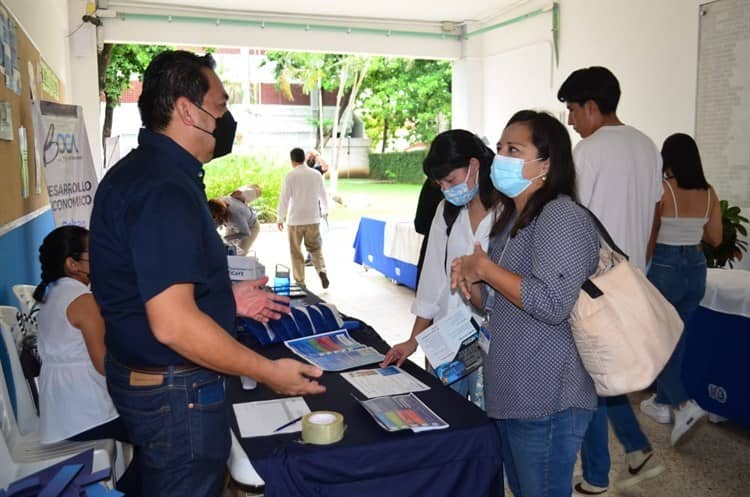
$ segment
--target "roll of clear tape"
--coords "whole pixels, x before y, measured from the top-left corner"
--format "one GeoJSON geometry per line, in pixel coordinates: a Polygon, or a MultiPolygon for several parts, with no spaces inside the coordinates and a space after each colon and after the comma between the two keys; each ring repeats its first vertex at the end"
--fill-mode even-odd
{"type": "Polygon", "coordinates": [[[344,423],[344,418],[340,413],[332,411],[314,411],[305,415],[302,419],[302,440],[306,443],[321,445],[331,444],[340,441],[343,437],[345,428],[344,423]]]}

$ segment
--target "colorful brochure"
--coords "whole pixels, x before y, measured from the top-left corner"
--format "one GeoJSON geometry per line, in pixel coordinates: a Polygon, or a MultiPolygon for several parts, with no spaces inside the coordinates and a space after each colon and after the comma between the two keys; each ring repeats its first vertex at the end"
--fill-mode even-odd
{"type": "Polygon", "coordinates": [[[380,426],[387,431],[397,431],[407,429],[417,432],[448,428],[448,424],[430,409],[417,397],[412,393],[402,395],[381,397],[359,402],[380,426]]]}
{"type": "Polygon", "coordinates": [[[314,365],[326,371],[341,371],[383,361],[384,356],[372,348],[354,340],[345,329],[333,331],[285,341],[285,345],[297,355],[314,365]]]}
{"type": "Polygon", "coordinates": [[[467,312],[461,309],[449,315],[427,328],[416,336],[416,340],[424,352],[428,360],[433,367],[438,378],[446,385],[452,384],[470,374],[481,366],[483,359],[479,349],[480,335],[479,327],[467,312]]]}
{"type": "Polygon", "coordinates": [[[384,368],[355,370],[357,371],[340,373],[342,377],[350,383],[368,398],[402,394],[412,392],[429,390],[429,387],[400,368],[396,366],[389,366],[384,368]]]}

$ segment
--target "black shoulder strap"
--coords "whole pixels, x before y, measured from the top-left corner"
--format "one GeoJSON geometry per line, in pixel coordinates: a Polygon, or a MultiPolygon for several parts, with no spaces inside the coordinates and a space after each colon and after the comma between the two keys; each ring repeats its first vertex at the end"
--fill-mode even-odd
{"type": "Polygon", "coordinates": [[[443,211],[443,217],[446,223],[446,241],[444,259],[444,268],[446,268],[446,274],[447,272],[447,250],[448,240],[452,231],[453,226],[455,222],[460,214],[460,208],[456,210],[450,209],[446,211],[447,204],[444,204],[443,211]]]}
{"type": "Polygon", "coordinates": [[[599,234],[601,237],[611,249],[621,255],[627,259],[629,259],[628,255],[622,250],[619,247],[614,241],[604,226],[595,214],[586,207],[580,203],[576,202],[576,204],[589,214],[595,225],[599,234]]]}

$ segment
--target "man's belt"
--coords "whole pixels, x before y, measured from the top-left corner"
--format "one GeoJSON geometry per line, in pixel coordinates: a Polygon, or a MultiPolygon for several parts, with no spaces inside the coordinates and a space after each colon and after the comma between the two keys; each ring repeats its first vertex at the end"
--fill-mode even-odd
{"type": "Polygon", "coordinates": [[[185,364],[181,365],[152,366],[126,366],[129,370],[146,374],[168,374],[171,367],[174,373],[185,373],[195,371],[201,369],[200,367],[194,364],[185,364]]]}
{"type": "Polygon", "coordinates": [[[130,386],[146,387],[161,386],[164,382],[164,376],[169,373],[170,367],[175,374],[191,372],[201,369],[199,366],[192,364],[184,365],[160,366],[149,367],[145,366],[134,367],[130,366],[125,366],[130,369],[129,382],[130,386]]]}

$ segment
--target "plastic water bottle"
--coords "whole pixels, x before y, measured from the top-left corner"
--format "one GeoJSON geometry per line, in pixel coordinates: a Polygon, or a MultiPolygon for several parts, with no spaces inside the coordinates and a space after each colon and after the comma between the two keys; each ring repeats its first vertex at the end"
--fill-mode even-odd
{"type": "Polygon", "coordinates": [[[275,268],[274,287],[274,292],[280,295],[290,295],[290,271],[288,267],[280,264],[277,264],[275,268]]]}

